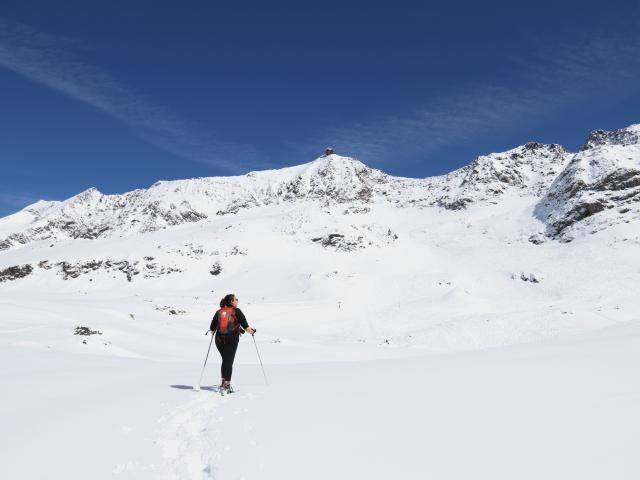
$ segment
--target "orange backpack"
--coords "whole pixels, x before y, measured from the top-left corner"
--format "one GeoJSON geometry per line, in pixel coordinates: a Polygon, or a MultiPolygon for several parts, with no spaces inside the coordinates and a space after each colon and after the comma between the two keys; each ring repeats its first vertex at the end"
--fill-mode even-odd
{"type": "Polygon", "coordinates": [[[237,321],[234,307],[223,307],[218,310],[218,331],[220,334],[239,333],[240,327],[237,321]]]}

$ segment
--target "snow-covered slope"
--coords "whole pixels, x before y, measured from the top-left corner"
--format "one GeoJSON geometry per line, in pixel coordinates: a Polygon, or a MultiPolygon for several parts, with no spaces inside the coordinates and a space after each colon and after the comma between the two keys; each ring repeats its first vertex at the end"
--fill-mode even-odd
{"type": "Polygon", "coordinates": [[[515,191],[524,196],[541,196],[561,170],[566,166],[571,155],[559,145],[553,144],[548,145],[532,142],[506,152],[480,156],[468,165],[445,176],[432,180],[441,186],[441,196],[438,200],[438,204],[446,208],[459,209],[470,203],[486,200],[496,202],[506,191],[515,191]]]}
{"type": "Polygon", "coordinates": [[[536,214],[547,224],[547,232],[551,237],[569,241],[578,233],[594,233],[620,222],[637,222],[640,217],[640,125],[634,125],[614,132],[595,131],[591,133],[580,152],[573,157],[569,165],[554,182],[536,209],[536,214]]]}
{"type": "MultiPolygon", "coordinates": [[[[530,143],[502,153],[480,156],[468,165],[445,176],[417,179],[393,177],[351,158],[330,154],[303,165],[236,176],[159,182],[150,187],[119,195],[104,195],[92,188],[60,203],[42,201],[0,221],[0,237],[5,237],[0,254],[0,291],[24,295],[42,291],[89,295],[138,295],[152,304],[154,312],[191,316],[199,307],[148,300],[171,292],[192,292],[200,298],[230,290],[245,291],[252,299],[279,304],[278,324],[296,327],[296,311],[287,302],[314,305],[314,317],[328,316],[322,330],[352,341],[369,340],[442,349],[498,345],[602,323],[599,287],[584,287],[584,276],[598,275],[606,285],[619,282],[605,267],[596,273],[580,261],[586,250],[598,250],[604,267],[616,259],[599,251],[619,241],[626,241],[619,254],[626,259],[638,241],[638,167],[640,160],[637,125],[614,133],[593,132],[580,152],[571,154],[558,145],[530,143]],[[515,303],[526,302],[528,310],[550,321],[523,326],[511,320],[515,303]],[[403,322],[388,332],[383,319],[402,305],[403,322]],[[588,309],[577,324],[570,319],[574,309],[588,309]],[[564,246],[552,239],[575,239],[577,243],[564,246]],[[554,306],[548,295],[557,296],[562,307],[554,306]],[[440,328],[451,321],[452,329],[440,328]],[[606,228],[600,235],[587,235],[606,228]],[[504,302],[507,291],[512,301],[504,302]]],[[[617,292],[621,304],[629,301],[623,292],[617,292]]]]}
{"type": "MultiPolygon", "coordinates": [[[[563,479],[636,478],[640,473],[634,449],[640,418],[635,414],[640,387],[632,370],[638,359],[640,227],[638,223],[638,126],[615,132],[593,132],[580,152],[573,154],[556,145],[529,143],[503,153],[485,155],[447,175],[423,179],[397,178],[333,153],[302,165],[240,176],[168,181],[120,195],[104,195],[93,188],[62,202],[41,201],[0,221],[0,360],[4,366],[1,451],[7,478],[129,478],[133,479],[292,478],[530,478],[563,479]],[[252,340],[242,337],[233,378],[240,391],[234,398],[213,397],[211,389],[193,392],[209,342],[204,333],[221,296],[234,291],[253,328],[271,386],[265,386],[252,340]],[[316,465],[319,449],[334,460],[316,465]]],[[[219,381],[217,352],[212,348],[203,385],[219,381]]]]}

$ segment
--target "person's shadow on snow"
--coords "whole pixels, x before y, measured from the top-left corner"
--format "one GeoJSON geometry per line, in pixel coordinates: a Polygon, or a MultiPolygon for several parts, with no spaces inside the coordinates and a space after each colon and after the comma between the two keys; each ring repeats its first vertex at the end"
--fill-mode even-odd
{"type": "MultiPolygon", "coordinates": [[[[195,390],[194,386],[188,385],[170,385],[171,389],[172,388],[183,390],[195,390]]],[[[201,386],[200,389],[203,390],[216,391],[216,388],[212,386],[201,386]]]]}

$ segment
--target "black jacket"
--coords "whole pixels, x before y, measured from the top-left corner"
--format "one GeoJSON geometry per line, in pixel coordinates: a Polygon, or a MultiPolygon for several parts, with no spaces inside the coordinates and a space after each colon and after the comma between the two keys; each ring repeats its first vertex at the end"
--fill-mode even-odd
{"type": "MultiPolygon", "coordinates": [[[[235,312],[236,318],[243,330],[246,330],[249,326],[245,316],[239,308],[235,308],[235,312]]],[[[218,323],[218,317],[219,309],[214,315],[211,322],[210,329],[212,331],[217,331],[218,323]]]]}

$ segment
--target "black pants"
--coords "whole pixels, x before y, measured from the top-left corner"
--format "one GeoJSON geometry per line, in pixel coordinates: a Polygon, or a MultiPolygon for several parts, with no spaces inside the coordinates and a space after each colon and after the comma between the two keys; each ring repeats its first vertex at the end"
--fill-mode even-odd
{"type": "Polygon", "coordinates": [[[233,364],[239,341],[239,335],[235,334],[216,334],[215,342],[218,350],[222,358],[221,373],[221,378],[229,381],[231,380],[233,364]]]}

